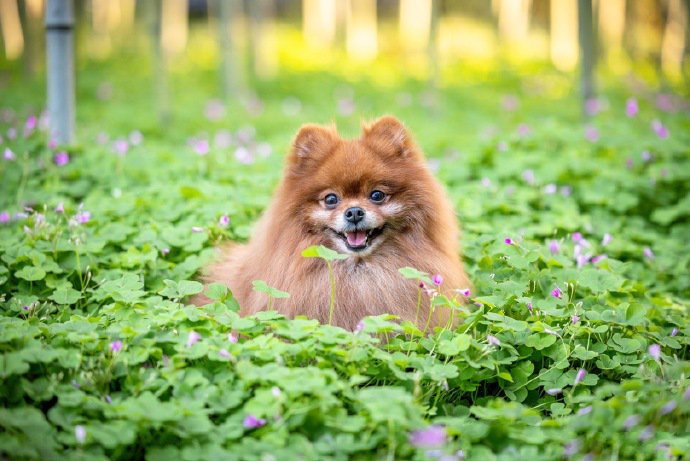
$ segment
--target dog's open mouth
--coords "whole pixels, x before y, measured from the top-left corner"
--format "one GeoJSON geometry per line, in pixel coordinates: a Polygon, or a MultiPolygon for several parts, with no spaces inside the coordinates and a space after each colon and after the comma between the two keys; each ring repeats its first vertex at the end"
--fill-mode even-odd
{"type": "Polygon", "coordinates": [[[383,225],[382,227],[370,229],[359,229],[351,231],[341,232],[336,232],[337,236],[344,240],[348,249],[354,251],[360,251],[366,249],[374,239],[378,237],[383,231],[383,225]]]}

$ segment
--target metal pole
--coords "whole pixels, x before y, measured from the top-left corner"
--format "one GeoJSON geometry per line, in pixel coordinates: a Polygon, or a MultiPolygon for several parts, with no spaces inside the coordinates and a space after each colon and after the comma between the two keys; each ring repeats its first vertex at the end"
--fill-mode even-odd
{"type": "Polygon", "coordinates": [[[74,12],[72,0],[47,0],[45,17],[47,58],[47,85],[49,128],[50,137],[59,144],[71,144],[74,140],[75,116],[75,84],[74,61],[74,43],[73,36],[74,12]]]}
{"type": "Polygon", "coordinates": [[[581,91],[583,99],[583,108],[587,100],[595,96],[594,70],[595,64],[594,38],[593,21],[592,0],[578,0],[578,33],[581,55],[580,61],[581,81],[581,91]]]}

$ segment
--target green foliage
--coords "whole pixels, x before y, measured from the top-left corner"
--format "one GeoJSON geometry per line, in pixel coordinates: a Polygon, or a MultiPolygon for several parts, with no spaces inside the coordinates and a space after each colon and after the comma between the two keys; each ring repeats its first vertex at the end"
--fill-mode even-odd
{"type": "MultiPolygon", "coordinates": [[[[542,93],[521,98],[520,112],[496,112],[501,94],[544,87],[561,92],[564,76],[534,76],[524,81],[447,87],[433,111],[394,102],[423,89],[417,81],[389,89],[353,82],[356,116],[339,116],[338,123],[353,134],[362,116],[393,112],[404,120],[424,148],[457,209],[462,223],[464,258],[474,284],[468,304],[454,286],[419,292],[419,307],[451,310],[457,325],[423,334],[422,327],[385,314],[364,318],[355,333],[300,317],[290,320],[272,311],[240,318],[236,300],[224,284],[209,284],[205,294],[213,302],[201,307],[188,305],[185,298],[202,292],[196,276],[218,243],[246,239],[281,173],[281,157],[300,122],[329,121],[343,80],[326,75],[282,76],[271,87],[258,83],[265,111],[257,116],[235,106],[221,122],[201,118],[206,92],[193,81],[179,103],[184,107],[164,133],[149,119],[152,103],[138,85],[127,87],[139,65],[109,72],[116,89],[105,116],[102,102],[83,98],[80,107],[80,145],[70,150],[70,163],[57,167],[42,132],[23,137],[25,106],[39,104],[26,92],[3,91],[3,106],[12,105],[23,118],[9,121],[20,135],[2,142],[17,155],[14,161],[0,161],[0,209],[13,217],[0,230],[0,457],[15,459],[427,459],[442,456],[482,460],[593,458],[605,459],[682,459],[690,450],[689,276],[690,194],[689,122],[685,114],[660,112],[642,95],[637,118],[624,117],[625,94],[613,87],[608,110],[588,121],[600,131],[596,142],[585,140],[573,98],[556,99],[542,93]],[[185,139],[231,129],[238,140],[247,133],[255,129],[253,144],[266,141],[278,152],[245,165],[216,145],[205,157],[194,154],[185,139]],[[94,141],[104,127],[115,138],[140,128],[145,140],[123,156],[94,141]],[[441,447],[415,447],[412,434],[433,424],[443,426],[448,439],[441,447]],[[300,97],[305,108],[297,119],[281,112],[287,97],[300,97]],[[671,130],[667,140],[656,136],[649,125],[657,117],[671,130]],[[266,423],[252,427],[242,424],[249,415],[266,423]],[[532,127],[529,134],[514,133],[522,121],[532,127]]],[[[302,254],[330,267],[345,256],[324,247],[311,247],[302,254]]],[[[406,266],[397,275],[433,287],[430,275],[406,266]]],[[[103,74],[84,72],[83,94],[94,94],[103,74]]],[[[254,287],[272,299],[289,295],[256,280],[254,287]]]]}

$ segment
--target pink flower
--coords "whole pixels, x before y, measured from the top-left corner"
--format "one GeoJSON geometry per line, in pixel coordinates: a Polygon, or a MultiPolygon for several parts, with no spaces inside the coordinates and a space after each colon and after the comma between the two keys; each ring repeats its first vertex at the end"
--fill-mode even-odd
{"type": "Polygon", "coordinates": [[[122,341],[118,340],[116,340],[110,344],[110,351],[114,354],[121,351],[123,345],[122,341]]]}
{"type": "Polygon", "coordinates": [[[200,156],[204,156],[208,154],[209,150],[209,144],[208,140],[202,139],[193,139],[189,143],[196,154],[200,156]]]}
{"type": "Polygon", "coordinates": [[[226,215],[222,215],[219,219],[219,226],[223,227],[227,227],[228,226],[230,222],[230,218],[226,215]]]}
{"type": "Polygon", "coordinates": [[[54,139],[50,139],[47,144],[47,147],[50,149],[55,149],[58,145],[57,141],[54,139]]]}
{"type": "Polygon", "coordinates": [[[585,101],[585,111],[589,116],[593,116],[600,112],[602,108],[601,102],[595,97],[594,98],[590,98],[585,101]]]}
{"type": "Polygon", "coordinates": [[[547,394],[553,396],[560,394],[562,391],[562,389],[560,388],[553,388],[551,389],[546,390],[546,391],[547,394]]]}
{"type": "Polygon", "coordinates": [[[491,180],[488,178],[485,177],[481,179],[481,185],[486,188],[492,187],[491,186],[491,180]]]}
{"type": "Polygon", "coordinates": [[[233,141],[232,135],[229,131],[225,130],[221,130],[216,133],[214,140],[214,144],[217,148],[224,149],[229,148],[233,141]]]}
{"type": "Polygon", "coordinates": [[[502,345],[501,344],[500,340],[494,336],[490,335],[487,335],[487,341],[489,345],[498,346],[502,345]]]}
{"type": "Polygon", "coordinates": [[[577,243],[581,242],[583,238],[581,233],[580,232],[576,232],[571,235],[573,242],[577,243]]]}
{"type": "Polygon", "coordinates": [[[166,247],[166,248],[161,249],[160,251],[163,256],[167,256],[170,252],[170,249],[166,247]]]}
{"type": "Polygon", "coordinates": [[[91,217],[91,213],[88,211],[79,211],[75,216],[76,222],[79,224],[84,224],[90,221],[91,217]]]}
{"type": "Polygon", "coordinates": [[[143,135],[139,130],[135,130],[131,132],[130,133],[128,137],[129,141],[132,145],[136,146],[140,145],[143,141],[143,135]]]}
{"type": "Polygon", "coordinates": [[[191,331],[188,336],[187,343],[186,342],[187,347],[190,347],[197,343],[201,338],[201,335],[194,331],[191,331]]]}
{"type": "Polygon", "coordinates": [[[275,386],[274,385],[271,389],[271,392],[273,396],[277,398],[281,396],[282,394],[282,392],[279,387],[275,386]]]}
{"type": "Polygon", "coordinates": [[[527,170],[526,170],[522,173],[522,177],[525,182],[530,185],[534,185],[536,181],[534,171],[530,169],[527,170]]]}
{"type": "Polygon", "coordinates": [[[441,274],[436,274],[432,276],[432,281],[436,286],[440,286],[444,280],[441,274]]]}
{"type": "Polygon", "coordinates": [[[531,313],[529,314],[533,314],[533,306],[531,302],[529,302],[528,304],[527,302],[527,307],[529,312],[531,313]]]}
{"type": "Polygon", "coordinates": [[[602,260],[607,258],[607,254],[603,254],[601,255],[600,255],[592,257],[591,262],[592,264],[596,264],[602,260]]]}
{"type": "Polygon", "coordinates": [[[656,119],[652,121],[652,128],[659,138],[664,139],[668,138],[669,136],[669,132],[668,130],[663,124],[660,120],[656,119]]]}
{"type": "Polygon", "coordinates": [[[469,288],[465,288],[465,289],[458,290],[458,293],[467,298],[470,297],[471,293],[471,291],[469,288]]]}
{"type": "Polygon", "coordinates": [[[410,444],[417,448],[425,448],[438,447],[442,446],[446,443],[447,437],[446,429],[442,426],[438,425],[430,425],[428,428],[414,431],[409,434],[408,439],[410,444]]]}
{"type": "Polygon", "coordinates": [[[650,247],[644,247],[643,252],[644,257],[650,260],[654,259],[655,257],[653,252],[650,247]]]}
{"type": "Polygon", "coordinates": [[[193,233],[200,233],[204,231],[205,230],[201,227],[197,226],[192,226],[191,230],[192,230],[193,233]]]}
{"type": "Polygon", "coordinates": [[[7,146],[4,150],[3,156],[4,160],[9,161],[13,161],[17,158],[16,157],[15,153],[8,147],[7,146]]]}
{"type": "Polygon", "coordinates": [[[612,240],[612,236],[608,233],[605,233],[602,239],[601,245],[603,246],[607,246],[612,240]]]}
{"type": "Polygon", "coordinates": [[[75,437],[78,443],[80,444],[84,444],[87,435],[86,430],[83,425],[78,425],[76,426],[75,427],[75,437]]]}
{"type": "Polygon", "coordinates": [[[560,247],[559,243],[555,240],[551,240],[549,243],[549,250],[552,254],[556,254],[559,253],[560,249],[560,247]]]}
{"type": "Polygon", "coordinates": [[[580,268],[584,267],[589,261],[591,257],[589,254],[578,254],[576,257],[576,265],[579,269],[580,268]]]}
{"type": "Polygon", "coordinates": [[[5,224],[9,222],[10,220],[10,216],[8,212],[6,211],[4,211],[0,213],[0,223],[5,224]]]}
{"type": "Polygon", "coordinates": [[[29,134],[31,132],[36,128],[37,124],[37,119],[35,115],[30,115],[27,119],[25,126],[25,130],[29,130],[29,134]]]}
{"type": "Polygon", "coordinates": [[[254,161],[254,157],[251,151],[244,146],[240,146],[235,150],[234,155],[238,162],[242,164],[252,164],[254,161]]]}
{"type": "Polygon", "coordinates": [[[229,359],[230,357],[230,353],[225,349],[221,349],[219,350],[219,354],[222,358],[226,359],[229,359]]]}
{"type": "Polygon", "coordinates": [[[56,213],[60,213],[60,214],[64,213],[64,206],[63,202],[61,202],[55,207],[54,212],[56,213]]]}
{"type": "Polygon", "coordinates": [[[629,98],[626,102],[626,115],[631,118],[636,116],[638,112],[638,103],[636,99],[634,98],[629,98]]]}
{"type": "Polygon", "coordinates": [[[670,335],[671,337],[675,337],[678,333],[679,332],[678,328],[676,328],[674,327],[671,332],[670,335]]]}
{"type": "Polygon", "coordinates": [[[61,167],[68,164],[70,160],[69,154],[68,153],[64,151],[60,151],[54,155],[54,162],[57,166],[61,167]]]}
{"type": "Polygon", "coordinates": [[[522,137],[525,137],[530,134],[531,130],[529,126],[524,123],[522,123],[518,125],[517,130],[518,135],[522,137]]]}
{"type": "Polygon", "coordinates": [[[577,315],[575,314],[571,316],[571,323],[574,325],[578,323],[580,319],[581,318],[577,315]]]}
{"type": "Polygon", "coordinates": [[[511,245],[515,242],[510,238],[505,238],[504,240],[505,244],[511,245]]]}
{"type": "Polygon", "coordinates": [[[557,185],[552,183],[551,183],[544,186],[543,191],[546,194],[551,195],[556,193],[558,189],[557,185]]]}
{"type": "Polygon", "coordinates": [[[235,344],[238,342],[238,336],[235,334],[231,332],[229,334],[228,332],[227,338],[230,343],[235,344]]]}
{"type": "Polygon", "coordinates": [[[562,297],[562,293],[559,287],[555,287],[551,292],[551,296],[559,299],[562,297]]]}
{"type": "Polygon", "coordinates": [[[576,385],[583,381],[587,373],[585,369],[581,368],[580,368],[577,373],[575,378],[574,385],[576,385]]]}
{"type": "Polygon", "coordinates": [[[129,144],[127,140],[123,139],[118,139],[113,142],[113,147],[114,151],[117,155],[122,156],[126,155],[129,149],[129,144]]]}
{"type": "Polygon", "coordinates": [[[599,138],[599,132],[597,128],[591,125],[589,125],[585,127],[585,137],[588,141],[592,142],[596,142],[599,138]]]}
{"type": "Polygon", "coordinates": [[[215,99],[213,99],[208,101],[204,110],[204,114],[207,119],[212,121],[216,121],[224,117],[226,113],[225,107],[222,101],[215,99]]]}
{"type": "Polygon", "coordinates": [[[354,330],[354,333],[357,334],[361,332],[365,327],[365,325],[363,321],[359,321],[356,326],[354,330]]]}
{"type": "Polygon", "coordinates": [[[644,162],[648,162],[652,160],[652,155],[649,151],[645,150],[646,151],[641,152],[641,157],[644,162]]]}
{"type": "Polygon", "coordinates": [[[661,357],[661,348],[659,344],[653,344],[648,347],[648,352],[651,357],[657,361],[659,361],[661,357]]]}
{"type": "Polygon", "coordinates": [[[264,419],[257,418],[253,415],[248,415],[244,418],[243,422],[243,426],[248,429],[254,429],[262,427],[268,422],[264,419]]]}

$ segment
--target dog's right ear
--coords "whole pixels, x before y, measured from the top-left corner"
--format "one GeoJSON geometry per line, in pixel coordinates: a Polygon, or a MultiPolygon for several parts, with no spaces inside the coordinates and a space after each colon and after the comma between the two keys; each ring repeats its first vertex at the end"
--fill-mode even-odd
{"type": "Polygon", "coordinates": [[[288,160],[291,167],[299,169],[317,160],[332,150],[338,140],[338,135],[334,128],[311,124],[307,124],[302,126],[294,140],[288,160]]]}

